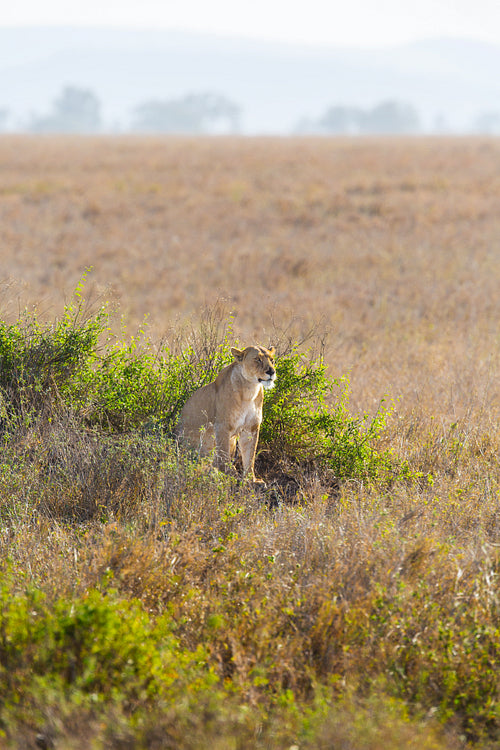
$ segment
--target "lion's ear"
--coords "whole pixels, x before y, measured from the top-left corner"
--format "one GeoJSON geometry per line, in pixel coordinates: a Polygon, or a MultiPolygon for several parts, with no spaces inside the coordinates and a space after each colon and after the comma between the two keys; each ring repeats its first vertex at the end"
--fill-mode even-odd
{"type": "Polygon", "coordinates": [[[244,351],[236,348],[232,346],[231,351],[231,352],[234,358],[239,361],[242,361],[244,355],[244,351]]]}
{"type": "Polygon", "coordinates": [[[270,346],[269,345],[268,350],[272,357],[276,356],[275,355],[275,350],[274,346],[270,346]]]}

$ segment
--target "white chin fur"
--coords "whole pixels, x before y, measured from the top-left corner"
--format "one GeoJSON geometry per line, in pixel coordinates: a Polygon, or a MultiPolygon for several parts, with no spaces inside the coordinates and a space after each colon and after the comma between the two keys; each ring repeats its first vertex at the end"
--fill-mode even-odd
{"type": "Polygon", "coordinates": [[[273,388],[275,383],[274,379],[267,379],[269,380],[265,380],[261,381],[262,385],[264,389],[269,390],[273,388]]]}

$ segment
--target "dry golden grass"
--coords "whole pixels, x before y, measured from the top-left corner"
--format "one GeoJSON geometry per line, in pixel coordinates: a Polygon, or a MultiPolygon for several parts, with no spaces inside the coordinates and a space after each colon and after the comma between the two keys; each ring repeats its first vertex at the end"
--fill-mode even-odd
{"type": "Polygon", "coordinates": [[[369,410],[384,392],[401,397],[403,410],[426,408],[449,423],[469,414],[486,421],[499,409],[498,392],[500,241],[500,141],[493,139],[352,139],[178,139],[114,138],[98,139],[3,137],[0,141],[0,245],[2,249],[2,278],[13,282],[3,314],[15,316],[19,304],[36,302],[50,317],[70,295],[86,267],[93,266],[90,282],[95,292],[116,298],[127,328],[132,333],[148,314],[153,339],[222,296],[236,315],[235,331],[244,340],[264,340],[275,324],[298,335],[316,322],[331,331],[327,356],[335,374],[351,371],[354,408],[369,410]]]}
{"type": "MultiPolygon", "coordinates": [[[[384,393],[397,400],[383,443],[408,462],[419,479],[376,484],[351,479],[332,492],[317,475],[302,477],[303,507],[282,507],[272,514],[251,491],[212,477],[203,465],[180,464],[146,446],[130,448],[122,462],[84,436],[71,443],[68,427],[47,425],[11,446],[2,473],[0,507],[8,521],[2,531],[1,563],[9,560],[15,575],[14,590],[23,590],[26,577],[52,600],[112,586],[125,598],[137,597],[152,616],[168,611],[178,625],[178,636],[185,649],[207,642],[212,668],[250,706],[264,705],[270,724],[247,729],[241,714],[233,734],[214,740],[214,748],[291,747],[298,736],[292,725],[279,727],[275,697],[288,689],[305,705],[317,686],[342,699],[303,740],[300,747],[438,747],[494,747],[500,735],[498,712],[498,572],[500,568],[500,334],[500,140],[491,139],[95,139],[3,137],[0,141],[0,237],[4,275],[3,318],[15,318],[20,304],[37,302],[42,315],[53,318],[88,266],[94,267],[84,294],[113,296],[131,334],[149,313],[151,338],[167,336],[221,297],[235,313],[234,331],[243,341],[304,336],[312,327],[329,332],[326,357],[334,376],[350,372],[352,411],[373,413],[384,393]],[[91,508],[85,525],[68,522],[68,507],[91,508]],[[50,475],[49,442],[56,444],[59,474],[50,475]],[[394,695],[406,705],[416,723],[409,723],[394,695]],[[434,715],[449,734],[435,732],[434,715]]],[[[175,720],[159,707],[153,709],[142,739],[157,726],[174,733],[175,720]]],[[[68,741],[72,723],[43,705],[36,710],[68,741]]],[[[103,747],[120,747],[118,730],[92,714],[103,747]]],[[[201,718],[192,731],[218,733],[217,720],[201,718]]],[[[186,734],[182,747],[196,747],[186,734]]],[[[151,746],[170,747],[164,738],[151,746]]]]}

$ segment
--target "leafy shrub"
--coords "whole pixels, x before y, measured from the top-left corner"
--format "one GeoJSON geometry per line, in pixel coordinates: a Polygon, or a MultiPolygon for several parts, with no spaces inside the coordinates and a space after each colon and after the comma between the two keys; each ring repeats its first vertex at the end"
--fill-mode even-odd
{"type": "Polygon", "coordinates": [[[167,432],[174,426],[181,407],[191,392],[212,379],[219,370],[230,361],[229,344],[222,328],[209,315],[197,336],[183,350],[163,344],[155,349],[142,331],[127,342],[112,342],[109,332],[109,311],[106,304],[92,312],[81,299],[75,306],[65,306],[62,318],[53,323],[41,324],[35,311],[26,312],[12,325],[0,320],[0,387],[2,395],[2,410],[3,414],[21,413],[26,416],[42,413],[49,416],[62,408],[70,409],[87,426],[95,425],[117,432],[129,431],[153,419],[167,432]],[[222,340],[215,340],[222,333],[222,340]]]}
{"type": "Polygon", "coordinates": [[[52,410],[54,401],[70,387],[73,379],[84,369],[90,368],[97,358],[98,342],[107,321],[105,307],[90,316],[85,316],[81,305],[77,307],[66,307],[62,318],[56,322],[43,325],[38,320],[35,312],[26,312],[16,323],[8,324],[0,320],[0,386],[4,395],[4,404],[9,404],[16,411],[28,415],[33,411],[52,410]]]}
{"type": "Polygon", "coordinates": [[[168,614],[153,619],[138,601],[121,599],[110,590],[103,594],[94,589],[80,598],[58,600],[50,604],[40,592],[33,590],[14,596],[4,579],[0,593],[0,701],[7,702],[20,699],[25,691],[55,690],[90,697],[93,702],[111,698],[123,700],[130,705],[147,702],[153,698],[167,698],[184,693],[188,687],[193,692],[210,689],[217,679],[207,663],[207,654],[201,645],[190,651],[183,648],[174,633],[175,624],[168,614]]]}
{"type": "Polygon", "coordinates": [[[122,432],[141,427],[149,431],[158,431],[169,434],[175,426],[182,406],[192,392],[213,379],[219,370],[231,361],[228,325],[209,311],[201,321],[199,331],[190,333],[188,344],[182,345],[177,341],[170,345],[164,341],[155,347],[142,330],[128,341],[111,343],[109,339],[105,348],[92,367],[81,367],[76,373],[71,384],[69,404],[73,406],[77,403],[86,423],[116,432],[122,432]]]}
{"type": "Polygon", "coordinates": [[[303,468],[328,469],[336,478],[371,477],[390,474],[396,467],[396,462],[388,452],[378,452],[374,446],[385,426],[388,410],[382,401],[374,417],[353,418],[348,412],[349,384],[347,376],[338,379],[329,377],[324,362],[308,359],[295,347],[288,355],[277,359],[276,365],[277,373],[276,387],[266,396],[263,423],[261,430],[261,445],[273,458],[278,465],[297,464],[303,468]]]}
{"type": "Polygon", "coordinates": [[[156,424],[167,434],[175,426],[180,410],[192,391],[208,382],[211,375],[229,362],[227,351],[222,344],[206,359],[200,357],[192,346],[179,353],[173,352],[164,344],[159,352],[153,353],[138,340],[133,339],[128,343],[119,343],[110,348],[101,359],[99,369],[87,375],[86,383],[81,376],[75,378],[74,391],[85,394],[86,399],[85,412],[87,423],[118,431],[128,430],[145,425],[151,430],[156,424]]]}

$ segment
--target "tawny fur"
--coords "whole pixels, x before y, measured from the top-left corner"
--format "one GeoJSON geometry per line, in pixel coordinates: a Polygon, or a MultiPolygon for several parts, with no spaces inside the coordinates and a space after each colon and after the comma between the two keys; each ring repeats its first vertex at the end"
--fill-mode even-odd
{"type": "Polygon", "coordinates": [[[234,361],[222,370],[213,382],[195,391],[185,404],[181,412],[177,433],[180,441],[205,456],[215,452],[214,461],[216,467],[224,472],[229,470],[238,442],[241,455],[244,475],[255,482],[263,482],[255,478],[254,467],[255,457],[262,417],[263,389],[273,387],[276,375],[274,364],[274,348],[267,349],[260,346],[249,346],[242,350],[232,347],[234,361]]]}

